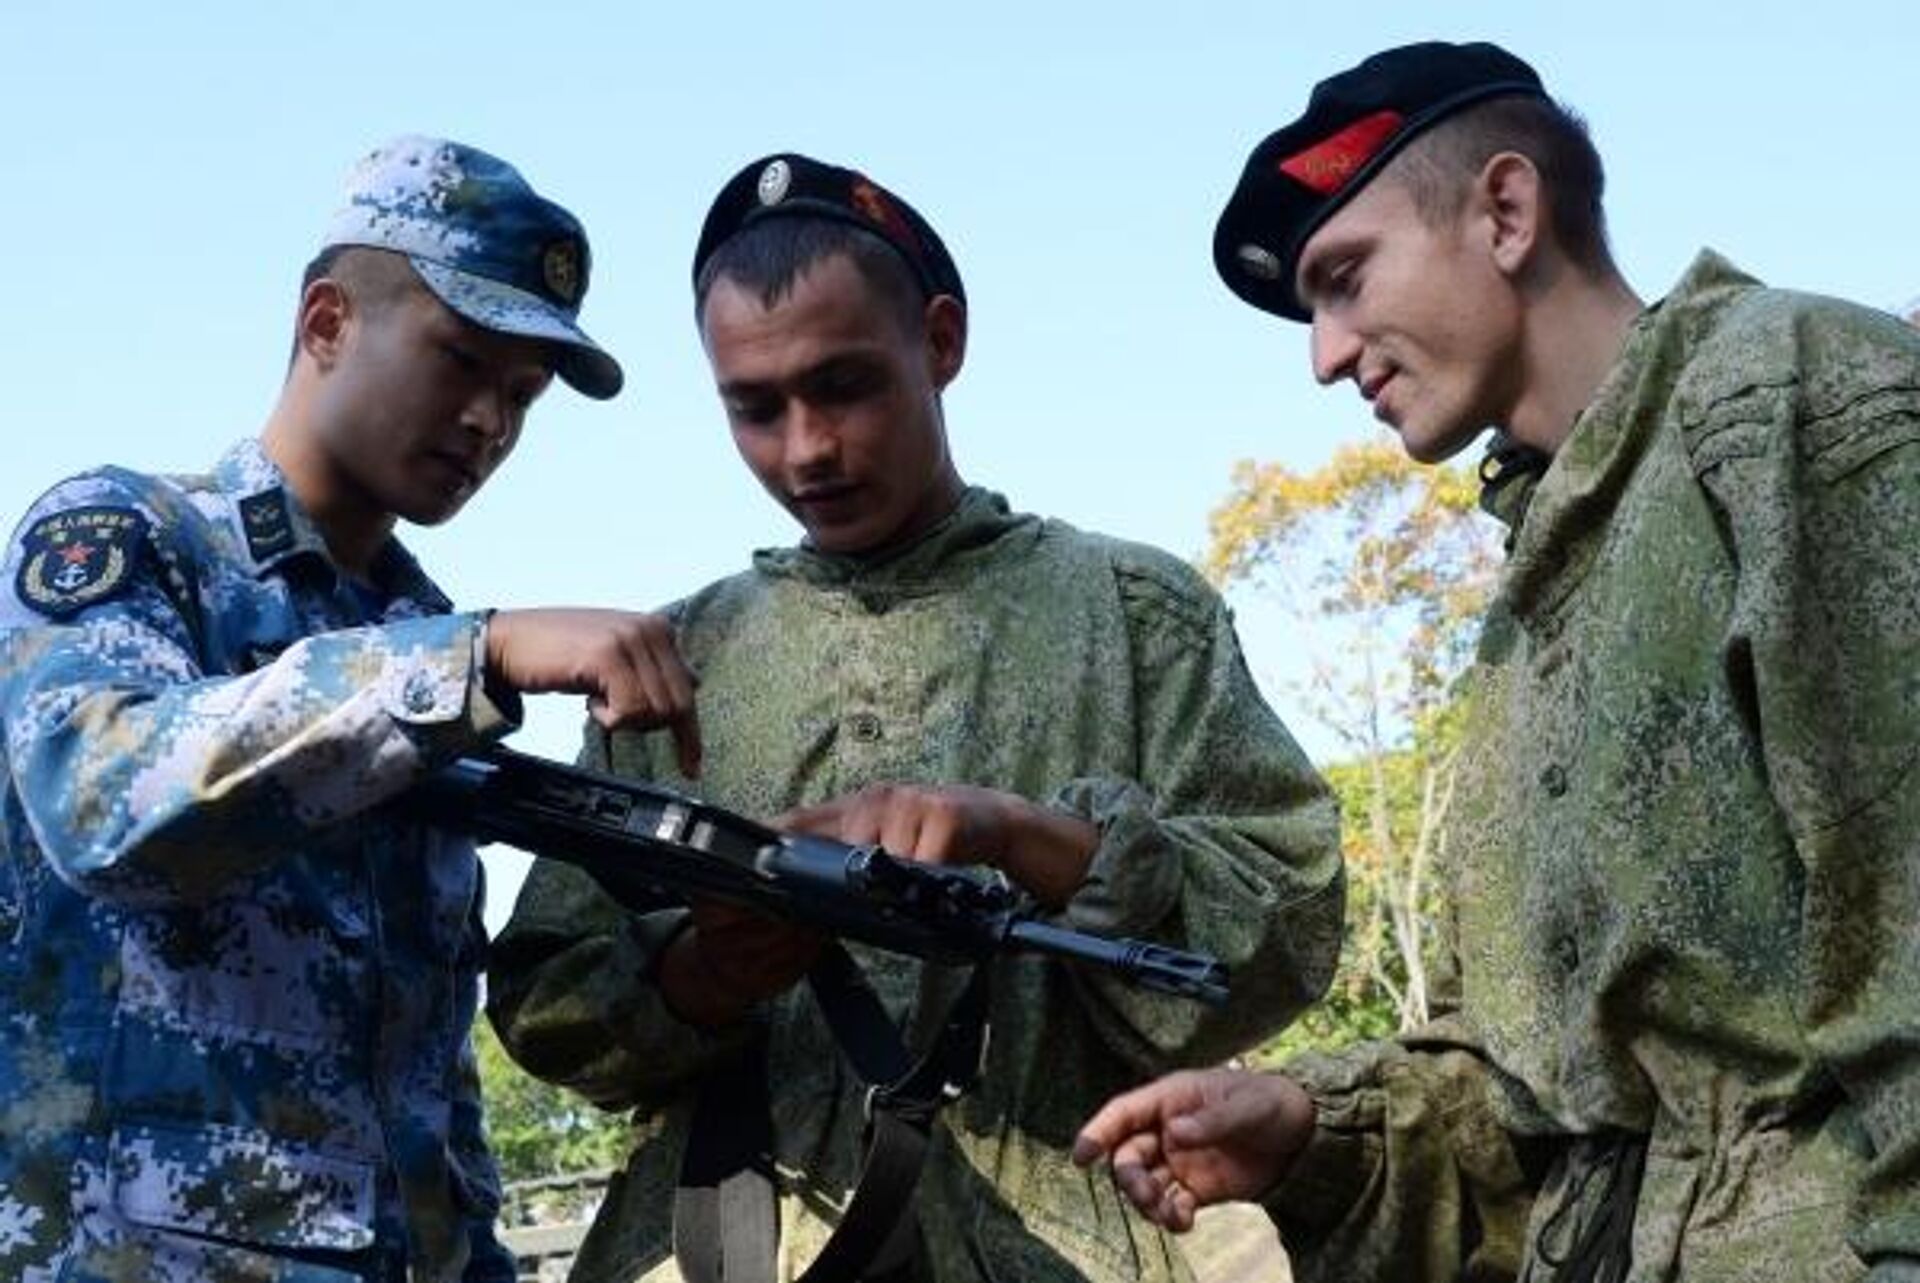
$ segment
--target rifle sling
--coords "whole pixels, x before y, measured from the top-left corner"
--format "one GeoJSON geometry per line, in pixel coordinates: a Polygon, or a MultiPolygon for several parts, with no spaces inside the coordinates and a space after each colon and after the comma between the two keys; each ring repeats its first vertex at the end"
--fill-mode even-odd
{"type": "MultiPolygon", "coordinates": [[[[940,1106],[969,1088],[978,1076],[987,1036],[987,967],[976,964],[932,1045],[917,1063],[859,967],[841,945],[831,941],[808,977],[816,1002],[856,1076],[867,1086],[868,1124],[858,1182],[832,1235],[796,1283],[880,1280],[908,1275],[918,1229],[908,1212],[940,1106]]],[[[675,1199],[673,1239],[678,1266],[686,1283],[774,1283],[778,1225],[764,1039],[701,1084],[675,1199]]]]}

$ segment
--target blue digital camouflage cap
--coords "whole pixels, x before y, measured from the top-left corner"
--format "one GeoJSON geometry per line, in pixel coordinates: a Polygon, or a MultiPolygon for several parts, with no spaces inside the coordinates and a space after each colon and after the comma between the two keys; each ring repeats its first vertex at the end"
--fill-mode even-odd
{"type": "Polygon", "coordinates": [[[451,310],[491,331],[553,341],[561,346],[557,375],[587,397],[612,398],[624,383],[621,366],[578,327],[576,318],[588,284],[590,255],[583,227],[568,211],[537,194],[513,166],[480,150],[451,141],[410,135],[399,137],[373,150],[356,165],[348,180],[345,202],[329,222],[321,247],[360,246],[404,253],[426,286],[451,310]]]}

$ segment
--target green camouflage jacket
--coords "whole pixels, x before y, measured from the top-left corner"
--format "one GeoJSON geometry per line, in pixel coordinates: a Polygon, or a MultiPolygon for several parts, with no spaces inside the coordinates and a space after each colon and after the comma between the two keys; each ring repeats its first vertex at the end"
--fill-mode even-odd
{"type": "Polygon", "coordinates": [[[1270,1203],[1303,1280],[1550,1279],[1571,1235],[1601,1200],[1594,1139],[1615,1128],[1650,1136],[1633,1237],[1632,1283],[1784,1283],[1920,1278],[1920,665],[1920,337],[1890,317],[1821,298],[1765,289],[1709,253],[1633,330],[1622,356],[1530,497],[1482,646],[1448,865],[1456,1008],[1416,1037],[1293,1065],[1321,1104],[1323,1129],[1270,1203]]]}
{"type": "MultiPolygon", "coordinates": [[[[1022,957],[995,965],[992,1044],[981,1086],[943,1114],[915,1202],[934,1280],[1167,1280],[1186,1276],[1168,1239],[1124,1209],[1107,1179],[1074,1169],[1066,1156],[1079,1123],[1112,1092],[1169,1066],[1216,1061],[1271,1033],[1322,991],[1336,957],[1344,895],[1332,798],[1252,684],[1223,604],[1189,567],[1159,552],[1008,512],[1002,499],[977,489],[924,541],[879,565],[790,549],[759,554],[751,571],[713,585],[677,607],[681,646],[699,674],[706,767],[697,789],[711,800],[760,817],[885,781],[965,783],[1019,792],[1096,822],[1102,837],[1085,883],[1058,918],[1075,929],[1147,937],[1216,954],[1232,968],[1234,999],[1220,1011],[1137,991],[1051,961],[1022,957]]],[[[669,1015],[647,977],[656,950],[678,925],[679,912],[628,921],[578,874],[547,863],[534,868],[492,962],[490,1012],[507,1045],[527,1068],[614,1108],[636,1107],[637,1151],[598,1219],[575,1278],[670,1278],[669,1211],[692,1085],[741,1038],[705,1036],[669,1015]]],[[[764,1009],[783,1200],[780,1273],[788,1278],[813,1257],[851,1187],[863,1102],[804,989],[764,1009]]],[[[888,1006],[909,1021],[945,1010],[954,973],[858,949],[888,1006]]],[[[589,734],[586,761],[684,788],[660,736],[589,734]]]]}

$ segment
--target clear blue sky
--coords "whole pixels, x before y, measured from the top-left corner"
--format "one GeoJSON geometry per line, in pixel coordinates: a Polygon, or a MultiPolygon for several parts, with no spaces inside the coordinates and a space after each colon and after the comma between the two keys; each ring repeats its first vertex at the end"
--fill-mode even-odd
{"type": "MultiPolygon", "coordinates": [[[[1328,4],[783,4],[101,3],[10,0],[0,12],[0,270],[14,304],[0,310],[0,374],[8,393],[0,501],[7,523],[58,477],[103,461],[166,470],[198,470],[265,419],[283,371],[296,280],[353,158],[395,132],[443,133],[500,153],[587,222],[596,264],[584,322],[627,365],[629,392],[607,405],[555,391],[538,406],[519,454],[458,521],[409,540],[456,598],[469,604],[660,603],[742,565],[748,549],[794,534],[733,458],[690,316],[687,257],[712,192],[746,160],[788,148],[863,168],[910,200],[942,231],[968,281],[973,325],[968,367],[948,397],[948,423],[962,472],[1023,506],[1195,555],[1235,459],[1264,456],[1308,468],[1372,426],[1350,391],[1321,392],[1308,377],[1303,333],[1242,307],[1212,276],[1211,223],[1250,146],[1298,112],[1313,81],[1383,47],[1419,38],[1495,39],[1536,64],[1553,92],[1586,113],[1607,162],[1617,257],[1644,295],[1660,294],[1704,244],[1772,281],[1895,307],[1920,294],[1920,178],[1914,122],[1920,7],[1908,2],[1328,4]]],[[[1297,670],[1276,613],[1241,602],[1252,663],[1265,678],[1297,670]]],[[[569,701],[540,700],[521,746],[569,757],[578,717],[569,701]]],[[[518,861],[492,853],[496,922],[518,875],[518,861]]]]}

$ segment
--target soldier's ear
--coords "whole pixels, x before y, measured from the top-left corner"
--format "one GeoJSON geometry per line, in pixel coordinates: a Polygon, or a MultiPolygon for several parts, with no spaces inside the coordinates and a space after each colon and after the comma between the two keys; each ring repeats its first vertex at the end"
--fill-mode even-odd
{"type": "Polygon", "coordinates": [[[937,390],[943,390],[957,375],[964,364],[967,336],[967,319],[965,306],[951,295],[941,294],[928,301],[924,313],[924,326],[930,378],[937,390]]]}
{"type": "Polygon", "coordinates": [[[353,312],[350,297],[340,283],[328,277],[322,277],[310,283],[302,293],[297,320],[297,339],[300,350],[323,371],[338,363],[345,344],[346,334],[353,312]]]}
{"type": "Polygon", "coordinates": [[[1515,152],[1500,152],[1489,159],[1478,174],[1470,201],[1468,216],[1479,218],[1496,267],[1510,278],[1519,276],[1533,259],[1544,238],[1545,196],[1541,175],[1532,160],[1515,152]]]}

